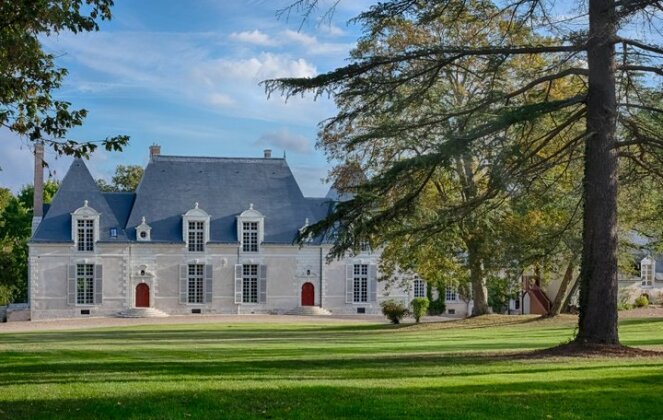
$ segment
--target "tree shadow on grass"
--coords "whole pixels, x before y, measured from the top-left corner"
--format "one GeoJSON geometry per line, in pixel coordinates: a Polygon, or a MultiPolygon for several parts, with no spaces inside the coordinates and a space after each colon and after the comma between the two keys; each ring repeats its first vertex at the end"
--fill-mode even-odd
{"type": "Polygon", "coordinates": [[[660,403],[660,396],[663,391],[663,372],[622,378],[582,378],[552,382],[548,379],[472,384],[443,384],[428,386],[397,386],[390,387],[345,385],[301,385],[294,382],[285,386],[272,387],[267,384],[263,386],[232,389],[219,382],[208,387],[187,383],[176,389],[156,389],[140,386],[115,388],[103,396],[85,389],[78,397],[43,397],[26,400],[1,401],[0,414],[6,418],[240,418],[445,418],[453,419],[486,418],[663,418],[663,407],[660,403]]]}
{"type": "Polygon", "coordinates": [[[230,380],[234,381],[287,379],[292,380],[324,379],[329,380],[420,378],[481,376],[485,374],[538,374],[550,377],[562,372],[601,370],[608,366],[612,369],[620,368],[629,369],[650,368],[663,370],[663,359],[627,361],[610,360],[609,366],[603,361],[581,365],[569,365],[566,361],[554,360],[538,360],[533,362],[522,357],[526,353],[514,354],[415,354],[406,355],[376,354],[361,356],[326,357],[320,354],[318,358],[294,358],[283,355],[267,360],[224,360],[222,354],[215,359],[189,359],[184,355],[178,359],[169,360],[161,358],[138,358],[136,353],[128,353],[121,362],[115,358],[104,361],[97,360],[48,363],[30,363],[24,360],[16,364],[5,364],[0,375],[0,386],[47,384],[102,383],[109,382],[126,383],[160,381],[167,377],[191,381],[202,380],[230,380]],[[523,362],[514,366],[514,362],[523,362]]]}

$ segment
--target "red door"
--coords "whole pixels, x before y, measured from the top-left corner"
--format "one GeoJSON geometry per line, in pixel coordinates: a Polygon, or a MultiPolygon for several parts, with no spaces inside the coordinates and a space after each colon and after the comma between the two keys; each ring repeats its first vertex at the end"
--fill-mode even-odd
{"type": "Polygon", "coordinates": [[[308,282],[302,285],[301,296],[301,306],[314,306],[314,287],[312,283],[308,282]]]}
{"type": "Polygon", "coordinates": [[[146,283],[139,283],[136,288],[136,300],[135,307],[148,307],[150,306],[149,302],[150,298],[149,287],[146,283]]]}

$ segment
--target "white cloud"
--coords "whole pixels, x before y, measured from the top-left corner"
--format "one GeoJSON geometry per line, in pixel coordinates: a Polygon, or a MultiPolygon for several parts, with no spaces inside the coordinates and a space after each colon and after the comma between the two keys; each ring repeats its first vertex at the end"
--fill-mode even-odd
{"type": "Polygon", "coordinates": [[[259,30],[256,29],[252,31],[234,32],[230,34],[229,38],[236,41],[257,45],[266,46],[274,46],[278,44],[278,42],[259,30]]]}
{"type": "Polygon", "coordinates": [[[325,34],[334,37],[341,36],[345,35],[345,31],[341,28],[336,25],[332,22],[321,22],[319,26],[320,31],[325,34]]]}
{"type": "Polygon", "coordinates": [[[233,98],[228,95],[221,93],[214,93],[208,96],[208,102],[212,105],[223,107],[229,107],[234,106],[236,102],[233,98]]]}
{"type": "Polygon", "coordinates": [[[259,139],[255,143],[255,145],[271,147],[275,149],[281,149],[287,152],[293,152],[303,154],[311,154],[313,150],[311,143],[305,136],[298,134],[292,133],[286,128],[283,128],[262,134],[259,139]]]}
{"type": "Polygon", "coordinates": [[[283,38],[304,47],[308,53],[319,55],[348,54],[348,52],[353,46],[352,44],[338,43],[330,43],[321,41],[316,37],[300,32],[287,29],[282,34],[283,38]]]}

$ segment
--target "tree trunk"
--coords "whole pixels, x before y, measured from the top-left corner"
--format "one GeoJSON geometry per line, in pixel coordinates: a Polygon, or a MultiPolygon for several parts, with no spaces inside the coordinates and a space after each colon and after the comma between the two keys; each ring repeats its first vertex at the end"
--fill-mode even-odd
{"type": "Polygon", "coordinates": [[[489,313],[489,309],[487,297],[487,291],[486,282],[483,264],[479,256],[479,252],[476,244],[468,246],[468,259],[469,263],[471,287],[472,291],[473,307],[471,316],[477,316],[487,314],[489,313]]]}
{"type": "Polygon", "coordinates": [[[572,256],[567,266],[564,277],[561,283],[558,291],[553,302],[550,312],[547,316],[552,317],[559,315],[563,306],[568,290],[573,278],[573,273],[575,264],[576,256],[572,256]]]}
{"type": "Polygon", "coordinates": [[[614,40],[616,36],[615,0],[589,0],[589,19],[590,23],[587,55],[589,74],[589,86],[587,102],[587,124],[588,136],[585,149],[583,244],[581,268],[579,329],[576,339],[577,343],[614,344],[619,343],[617,327],[617,176],[618,160],[615,148],[616,106],[615,81],[614,40]]]}

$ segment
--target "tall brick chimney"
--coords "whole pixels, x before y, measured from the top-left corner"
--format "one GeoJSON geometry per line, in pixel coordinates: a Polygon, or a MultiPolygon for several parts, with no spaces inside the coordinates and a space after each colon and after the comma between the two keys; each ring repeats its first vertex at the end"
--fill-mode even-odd
{"type": "Polygon", "coordinates": [[[150,157],[150,162],[156,156],[160,156],[161,146],[155,143],[149,147],[150,157]]]}
{"type": "Polygon", "coordinates": [[[43,174],[44,170],[44,146],[43,142],[35,142],[34,158],[34,182],[33,205],[32,233],[34,234],[43,217],[43,204],[44,182],[44,178],[43,174]]]}

